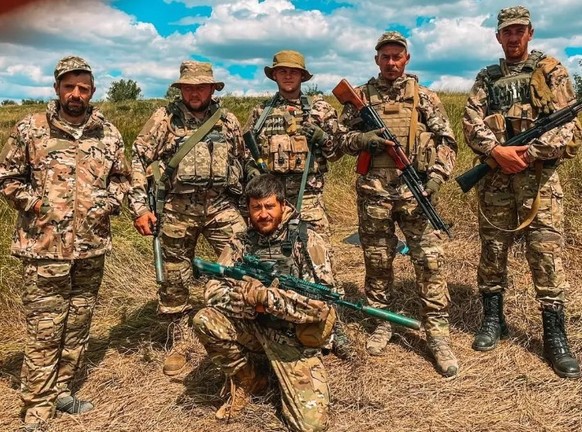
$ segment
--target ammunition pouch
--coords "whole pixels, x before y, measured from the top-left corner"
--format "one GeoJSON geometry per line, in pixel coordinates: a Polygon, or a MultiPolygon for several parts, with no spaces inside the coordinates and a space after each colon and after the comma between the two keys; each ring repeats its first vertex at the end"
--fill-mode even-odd
{"type": "Polygon", "coordinates": [[[418,173],[426,173],[436,162],[436,144],[434,138],[434,134],[431,132],[420,132],[415,150],[413,162],[413,166],[418,173]]]}
{"type": "Polygon", "coordinates": [[[307,156],[309,149],[306,137],[302,135],[273,135],[268,138],[268,167],[270,171],[281,174],[290,173],[302,173],[306,167],[307,156]]]}

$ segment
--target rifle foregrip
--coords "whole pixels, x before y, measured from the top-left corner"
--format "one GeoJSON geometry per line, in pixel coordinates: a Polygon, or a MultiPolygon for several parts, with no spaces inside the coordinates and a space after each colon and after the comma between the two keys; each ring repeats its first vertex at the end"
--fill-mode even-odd
{"type": "Polygon", "coordinates": [[[363,306],[362,311],[368,315],[387,321],[410,328],[416,330],[420,329],[421,325],[419,321],[409,317],[386,310],[376,308],[368,306],[363,306]]]}

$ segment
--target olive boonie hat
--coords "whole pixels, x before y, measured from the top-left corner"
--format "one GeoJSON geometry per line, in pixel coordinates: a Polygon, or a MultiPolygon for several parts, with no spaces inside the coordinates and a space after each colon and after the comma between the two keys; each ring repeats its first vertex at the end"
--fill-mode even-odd
{"type": "Polygon", "coordinates": [[[180,67],[180,78],[170,86],[179,88],[183,84],[195,85],[202,84],[215,84],[217,90],[221,91],[224,87],[224,82],[215,81],[213,75],[212,65],[209,63],[193,61],[183,61],[180,67]]]}
{"type": "Polygon", "coordinates": [[[310,80],[312,76],[305,67],[305,61],[304,56],[300,53],[296,51],[289,50],[285,50],[279,52],[274,55],[273,60],[273,64],[271,67],[265,66],[264,70],[265,74],[269,79],[274,80],[273,75],[273,70],[277,67],[284,67],[300,69],[303,71],[302,78],[302,82],[310,80]]]}
{"type": "Polygon", "coordinates": [[[55,80],[57,80],[65,74],[69,72],[76,71],[84,71],[92,74],[91,68],[87,62],[82,58],[75,56],[68,56],[61,59],[57,64],[55,68],[54,73],[55,80]]]}
{"type": "Polygon", "coordinates": [[[517,6],[501,9],[498,15],[498,23],[497,30],[500,30],[505,27],[516,24],[525,25],[530,25],[531,23],[530,14],[529,10],[522,6],[517,6]]]}
{"type": "Polygon", "coordinates": [[[387,44],[398,44],[403,46],[407,49],[408,47],[406,38],[400,33],[396,31],[389,31],[382,34],[378,40],[376,44],[375,49],[377,51],[383,46],[387,44]]]}

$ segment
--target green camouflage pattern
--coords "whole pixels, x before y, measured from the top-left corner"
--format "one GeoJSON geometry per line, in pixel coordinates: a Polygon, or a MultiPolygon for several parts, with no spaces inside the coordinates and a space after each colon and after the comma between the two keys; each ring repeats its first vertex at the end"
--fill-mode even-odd
{"type": "MultiPolygon", "coordinates": [[[[294,292],[280,290],[274,287],[269,288],[268,313],[257,313],[253,306],[242,306],[231,297],[235,287],[247,283],[229,279],[225,280],[210,280],[207,284],[205,294],[207,307],[198,312],[193,320],[194,330],[206,348],[210,358],[226,375],[233,376],[246,364],[251,356],[261,354],[266,356],[278,380],[281,393],[283,417],[292,431],[318,431],[327,428],[330,398],[326,372],[322,362],[319,349],[305,347],[297,340],[294,323],[326,319],[330,307],[323,302],[308,299],[294,292]]],[[[323,283],[330,286],[334,283],[327,245],[317,233],[307,229],[307,247],[304,252],[302,242],[295,243],[291,253],[292,271],[305,280],[323,283]],[[311,265],[306,262],[306,253],[310,256],[311,265]]],[[[273,253],[278,256],[277,246],[287,235],[287,224],[293,215],[292,209],[288,207],[281,227],[270,236],[264,237],[250,231],[246,237],[243,249],[225,248],[219,260],[220,264],[230,265],[245,253],[254,253],[260,256],[269,253],[270,247],[274,246],[273,253]]]]}
{"type": "Polygon", "coordinates": [[[104,254],[111,249],[111,236],[109,216],[119,212],[125,194],[129,187],[130,169],[124,155],[123,140],[118,130],[96,109],[90,109],[86,122],[79,127],[71,126],[58,118],[58,102],[54,101],[48,104],[46,114],[32,114],[16,124],[0,154],[0,192],[19,213],[15,232],[12,239],[11,252],[18,256],[39,259],[82,259],[104,254]],[[42,204],[39,216],[33,212],[33,207],[41,199],[42,204]]]}
{"type": "MultiPolygon", "coordinates": [[[[406,186],[399,177],[400,173],[396,168],[373,168],[365,175],[357,179],[356,188],[358,203],[359,233],[364,254],[366,273],[364,288],[370,305],[379,308],[389,308],[391,291],[394,284],[393,262],[398,241],[395,231],[396,223],[403,232],[415,270],[417,286],[422,306],[422,320],[426,333],[435,337],[446,337],[449,333],[448,313],[450,297],[444,274],[443,235],[433,229],[406,186]]],[[[419,85],[419,102],[420,120],[424,128],[433,133],[436,147],[435,163],[427,171],[428,178],[437,178],[440,183],[450,179],[456,159],[457,144],[446,113],[437,95],[424,87],[419,85]]],[[[351,131],[338,135],[344,153],[358,155],[357,135],[361,133],[362,121],[358,114],[350,105],[346,105],[339,120],[351,131]]],[[[414,75],[407,74],[390,83],[380,76],[371,79],[369,83],[375,87],[384,101],[403,102],[410,79],[418,80],[414,75]]],[[[365,85],[357,89],[366,102],[369,98],[369,92],[365,85]]],[[[384,112],[378,112],[380,117],[384,117],[384,112]]],[[[406,143],[401,143],[407,151],[406,143]]]]}
{"type": "Polygon", "coordinates": [[[70,383],[81,365],[88,342],[91,320],[103,274],[104,264],[104,254],[91,258],[75,260],[52,260],[24,258],[22,299],[26,320],[27,332],[21,376],[21,396],[24,403],[24,423],[36,423],[50,419],[54,415],[56,398],[71,395],[70,383]]]}
{"type": "MultiPolygon", "coordinates": [[[[526,243],[526,258],[529,263],[537,298],[542,304],[563,303],[569,286],[565,276],[562,259],[563,243],[563,194],[555,162],[562,156],[567,144],[572,139],[575,126],[573,122],[547,132],[530,143],[528,153],[531,163],[529,167],[517,174],[507,175],[497,170],[488,174],[477,186],[480,210],[479,227],[482,248],[478,271],[478,287],[481,292],[503,292],[508,286],[508,252],[514,238],[514,233],[499,230],[498,228],[510,230],[516,228],[528,215],[538,190],[534,166],[535,161],[550,161],[544,166],[539,187],[541,203],[535,219],[523,232],[526,243]]],[[[478,74],[466,103],[463,124],[467,145],[479,156],[488,155],[499,142],[490,127],[482,121],[490,113],[485,71],[478,74]]],[[[556,109],[564,108],[576,99],[567,70],[559,63],[545,77],[554,98],[556,109]]],[[[502,63],[503,69],[510,75],[520,74],[526,62],[510,66],[502,63]]],[[[508,112],[499,112],[504,116],[508,112]]]]}

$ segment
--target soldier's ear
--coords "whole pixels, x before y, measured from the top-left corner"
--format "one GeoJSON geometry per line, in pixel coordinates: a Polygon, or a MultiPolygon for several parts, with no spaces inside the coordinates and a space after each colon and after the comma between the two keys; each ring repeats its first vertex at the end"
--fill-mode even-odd
{"type": "Polygon", "coordinates": [[[55,93],[58,97],[59,92],[58,94],[58,87],[59,83],[60,82],[56,81],[53,86],[53,87],[55,91],[55,93]]]}

